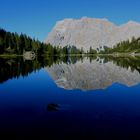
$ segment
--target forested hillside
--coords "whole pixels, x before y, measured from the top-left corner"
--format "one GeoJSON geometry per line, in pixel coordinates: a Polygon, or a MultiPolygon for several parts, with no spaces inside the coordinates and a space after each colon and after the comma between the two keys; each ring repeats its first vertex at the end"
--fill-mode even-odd
{"type": "Polygon", "coordinates": [[[83,52],[83,49],[79,50],[74,46],[67,46],[63,48],[62,48],[58,46],[53,46],[49,44],[45,44],[45,43],[38,41],[40,40],[33,39],[25,34],[20,34],[8,32],[3,29],[0,29],[0,54],[10,54],[23,55],[23,53],[27,51],[31,51],[35,53],[37,55],[60,55],[75,54],[79,54],[83,52]]]}
{"type": "Polygon", "coordinates": [[[108,54],[112,53],[110,54],[115,53],[140,53],[140,38],[137,38],[137,39],[133,37],[131,41],[130,40],[119,42],[121,43],[116,44],[113,48],[109,48],[105,47],[105,50],[100,52],[101,53],[108,53],[106,54],[110,53],[108,54]]]}

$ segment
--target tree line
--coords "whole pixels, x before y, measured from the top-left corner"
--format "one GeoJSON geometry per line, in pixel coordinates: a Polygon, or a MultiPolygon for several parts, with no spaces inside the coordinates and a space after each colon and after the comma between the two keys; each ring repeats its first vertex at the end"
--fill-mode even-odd
{"type": "Polygon", "coordinates": [[[36,39],[33,39],[25,34],[22,33],[20,34],[8,32],[3,29],[0,28],[0,55],[7,54],[23,55],[23,53],[29,51],[33,52],[37,55],[49,55],[53,56],[58,55],[58,56],[69,55],[73,54],[76,55],[80,55],[84,54],[89,55],[98,54],[103,54],[122,53],[140,53],[140,38],[137,38],[137,39],[133,37],[132,40],[123,41],[117,44],[112,48],[106,47],[105,45],[104,50],[96,50],[91,47],[90,48],[87,52],[84,52],[83,48],[79,49],[75,47],[77,46],[66,46],[62,48],[63,47],[57,46],[53,46],[50,44],[46,44],[36,39]]]}
{"type": "Polygon", "coordinates": [[[0,54],[15,54],[22,55],[24,51],[33,51],[37,53],[41,52],[44,46],[45,45],[37,40],[33,39],[32,39],[28,36],[24,34],[21,33],[19,36],[17,33],[13,33],[7,32],[3,29],[0,29],[0,54]]]}
{"type": "Polygon", "coordinates": [[[33,39],[25,34],[22,33],[20,34],[8,32],[3,29],[0,28],[0,54],[10,54],[23,55],[23,53],[27,51],[31,51],[35,53],[37,55],[63,55],[76,54],[80,54],[84,53],[83,49],[78,49],[74,46],[67,46],[62,48],[62,47],[57,46],[53,46],[50,44],[46,44],[42,42],[38,41],[40,40],[33,39]]]}
{"type": "Polygon", "coordinates": [[[132,37],[132,39],[130,40],[123,41],[117,44],[112,48],[105,47],[103,51],[102,51],[99,53],[105,54],[120,53],[140,53],[140,37],[138,38],[132,37]]]}

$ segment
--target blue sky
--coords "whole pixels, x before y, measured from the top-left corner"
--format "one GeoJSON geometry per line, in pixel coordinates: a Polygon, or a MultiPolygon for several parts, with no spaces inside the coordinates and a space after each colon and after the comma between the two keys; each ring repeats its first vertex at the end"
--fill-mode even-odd
{"type": "Polygon", "coordinates": [[[61,20],[65,18],[80,18],[84,16],[90,17],[103,18],[108,18],[108,19],[116,24],[121,24],[126,22],[130,20],[134,20],[140,22],[140,0],[0,0],[0,27],[1,27],[9,31],[17,32],[19,33],[23,32],[32,37],[38,38],[39,40],[44,41],[44,40],[53,27],[55,25],[56,21],[61,20]]]}

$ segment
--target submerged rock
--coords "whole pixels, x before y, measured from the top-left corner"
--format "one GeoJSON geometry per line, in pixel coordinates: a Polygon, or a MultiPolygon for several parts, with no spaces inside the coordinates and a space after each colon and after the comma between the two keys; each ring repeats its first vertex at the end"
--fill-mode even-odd
{"type": "Polygon", "coordinates": [[[47,110],[50,111],[58,111],[59,107],[59,105],[58,104],[50,103],[49,105],[48,103],[47,110]]]}
{"type": "Polygon", "coordinates": [[[50,111],[67,111],[71,109],[71,105],[64,104],[60,104],[50,103],[49,105],[48,103],[47,110],[50,111]]]}

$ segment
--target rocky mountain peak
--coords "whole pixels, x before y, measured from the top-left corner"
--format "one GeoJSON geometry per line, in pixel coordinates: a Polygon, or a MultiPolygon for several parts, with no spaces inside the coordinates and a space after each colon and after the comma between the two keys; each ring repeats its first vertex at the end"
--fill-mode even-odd
{"type": "Polygon", "coordinates": [[[132,21],[129,21],[128,23],[118,26],[111,22],[107,19],[105,18],[101,19],[95,18],[82,17],[81,19],[65,19],[61,21],[58,21],[55,26],[49,34],[45,42],[48,43],[52,44],[54,46],[62,46],[60,47],[68,46],[75,46],[80,49],[81,48],[82,48],[86,51],[87,50],[91,47],[95,49],[100,48],[104,46],[112,47],[121,41],[124,41],[129,39],[133,37],[140,37],[140,24],[136,22],[132,21]]]}

